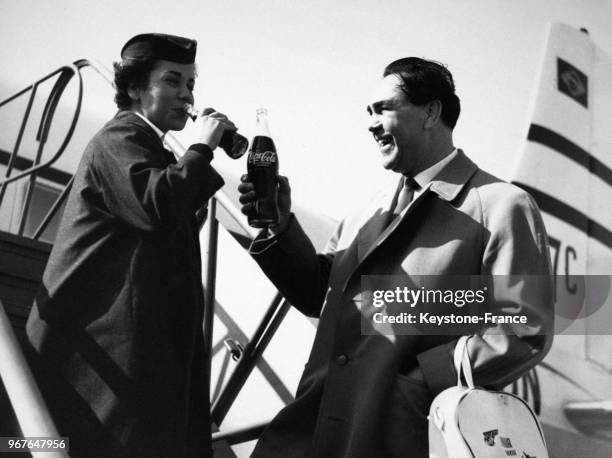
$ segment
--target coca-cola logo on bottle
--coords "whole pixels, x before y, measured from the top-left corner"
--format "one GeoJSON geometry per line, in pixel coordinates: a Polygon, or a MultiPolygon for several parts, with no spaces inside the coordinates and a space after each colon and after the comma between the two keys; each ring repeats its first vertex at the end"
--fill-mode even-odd
{"type": "Polygon", "coordinates": [[[274,163],[277,161],[276,153],[269,151],[263,152],[253,152],[249,157],[249,162],[254,163],[267,163],[265,164],[274,163]]]}

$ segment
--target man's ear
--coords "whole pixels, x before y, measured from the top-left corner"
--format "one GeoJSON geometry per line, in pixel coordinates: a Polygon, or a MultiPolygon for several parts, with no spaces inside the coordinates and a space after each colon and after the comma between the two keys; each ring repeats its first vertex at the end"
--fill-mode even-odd
{"type": "Polygon", "coordinates": [[[436,99],[431,101],[426,104],[425,109],[426,117],[424,125],[425,129],[430,129],[436,125],[439,121],[441,116],[442,106],[442,102],[436,99]]]}

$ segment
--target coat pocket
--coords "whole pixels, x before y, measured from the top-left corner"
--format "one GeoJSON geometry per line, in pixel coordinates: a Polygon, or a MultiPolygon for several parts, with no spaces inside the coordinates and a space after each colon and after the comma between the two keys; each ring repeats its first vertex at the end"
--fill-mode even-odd
{"type": "Polygon", "coordinates": [[[397,374],[395,381],[387,401],[384,416],[384,444],[387,457],[403,457],[407,456],[416,457],[427,457],[428,430],[427,415],[433,396],[425,383],[405,375],[397,374]]]}

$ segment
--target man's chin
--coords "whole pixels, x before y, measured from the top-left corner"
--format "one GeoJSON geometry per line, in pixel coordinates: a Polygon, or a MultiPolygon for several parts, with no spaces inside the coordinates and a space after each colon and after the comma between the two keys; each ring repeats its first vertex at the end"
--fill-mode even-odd
{"type": "Polygon", "coordinates": [[[390,154],[388,155],[382,155],[381,162],[384,169],[395,172],[396,173],[400,173],[404,174],[408,168],[406,166],[397,154],[390,154]]]}
{"type": "Polygon", "coordinates": [[[392,171],[397,172],[398,163],[397,162],[394,157],[387,157],[383,156],[382,159],[382,165],[384,169],[392,171]]]}

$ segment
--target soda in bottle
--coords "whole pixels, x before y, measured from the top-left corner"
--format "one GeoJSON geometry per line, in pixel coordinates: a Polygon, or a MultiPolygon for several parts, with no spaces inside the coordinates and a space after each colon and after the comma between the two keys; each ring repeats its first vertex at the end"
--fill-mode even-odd
{"type": "Polygon", "coordinates": [[[248,222],[251,227],[262,228],[279,224],[278,193],[277,187],[278,167],[278,158],[275,146],[269,131],[267,110],[261,107],[257,112],[257,120],[256,131],[247,160],[247,169],[249,181],[253,183],[257,199],[254,203],[254,211],[248,215],[248,222]]]}

